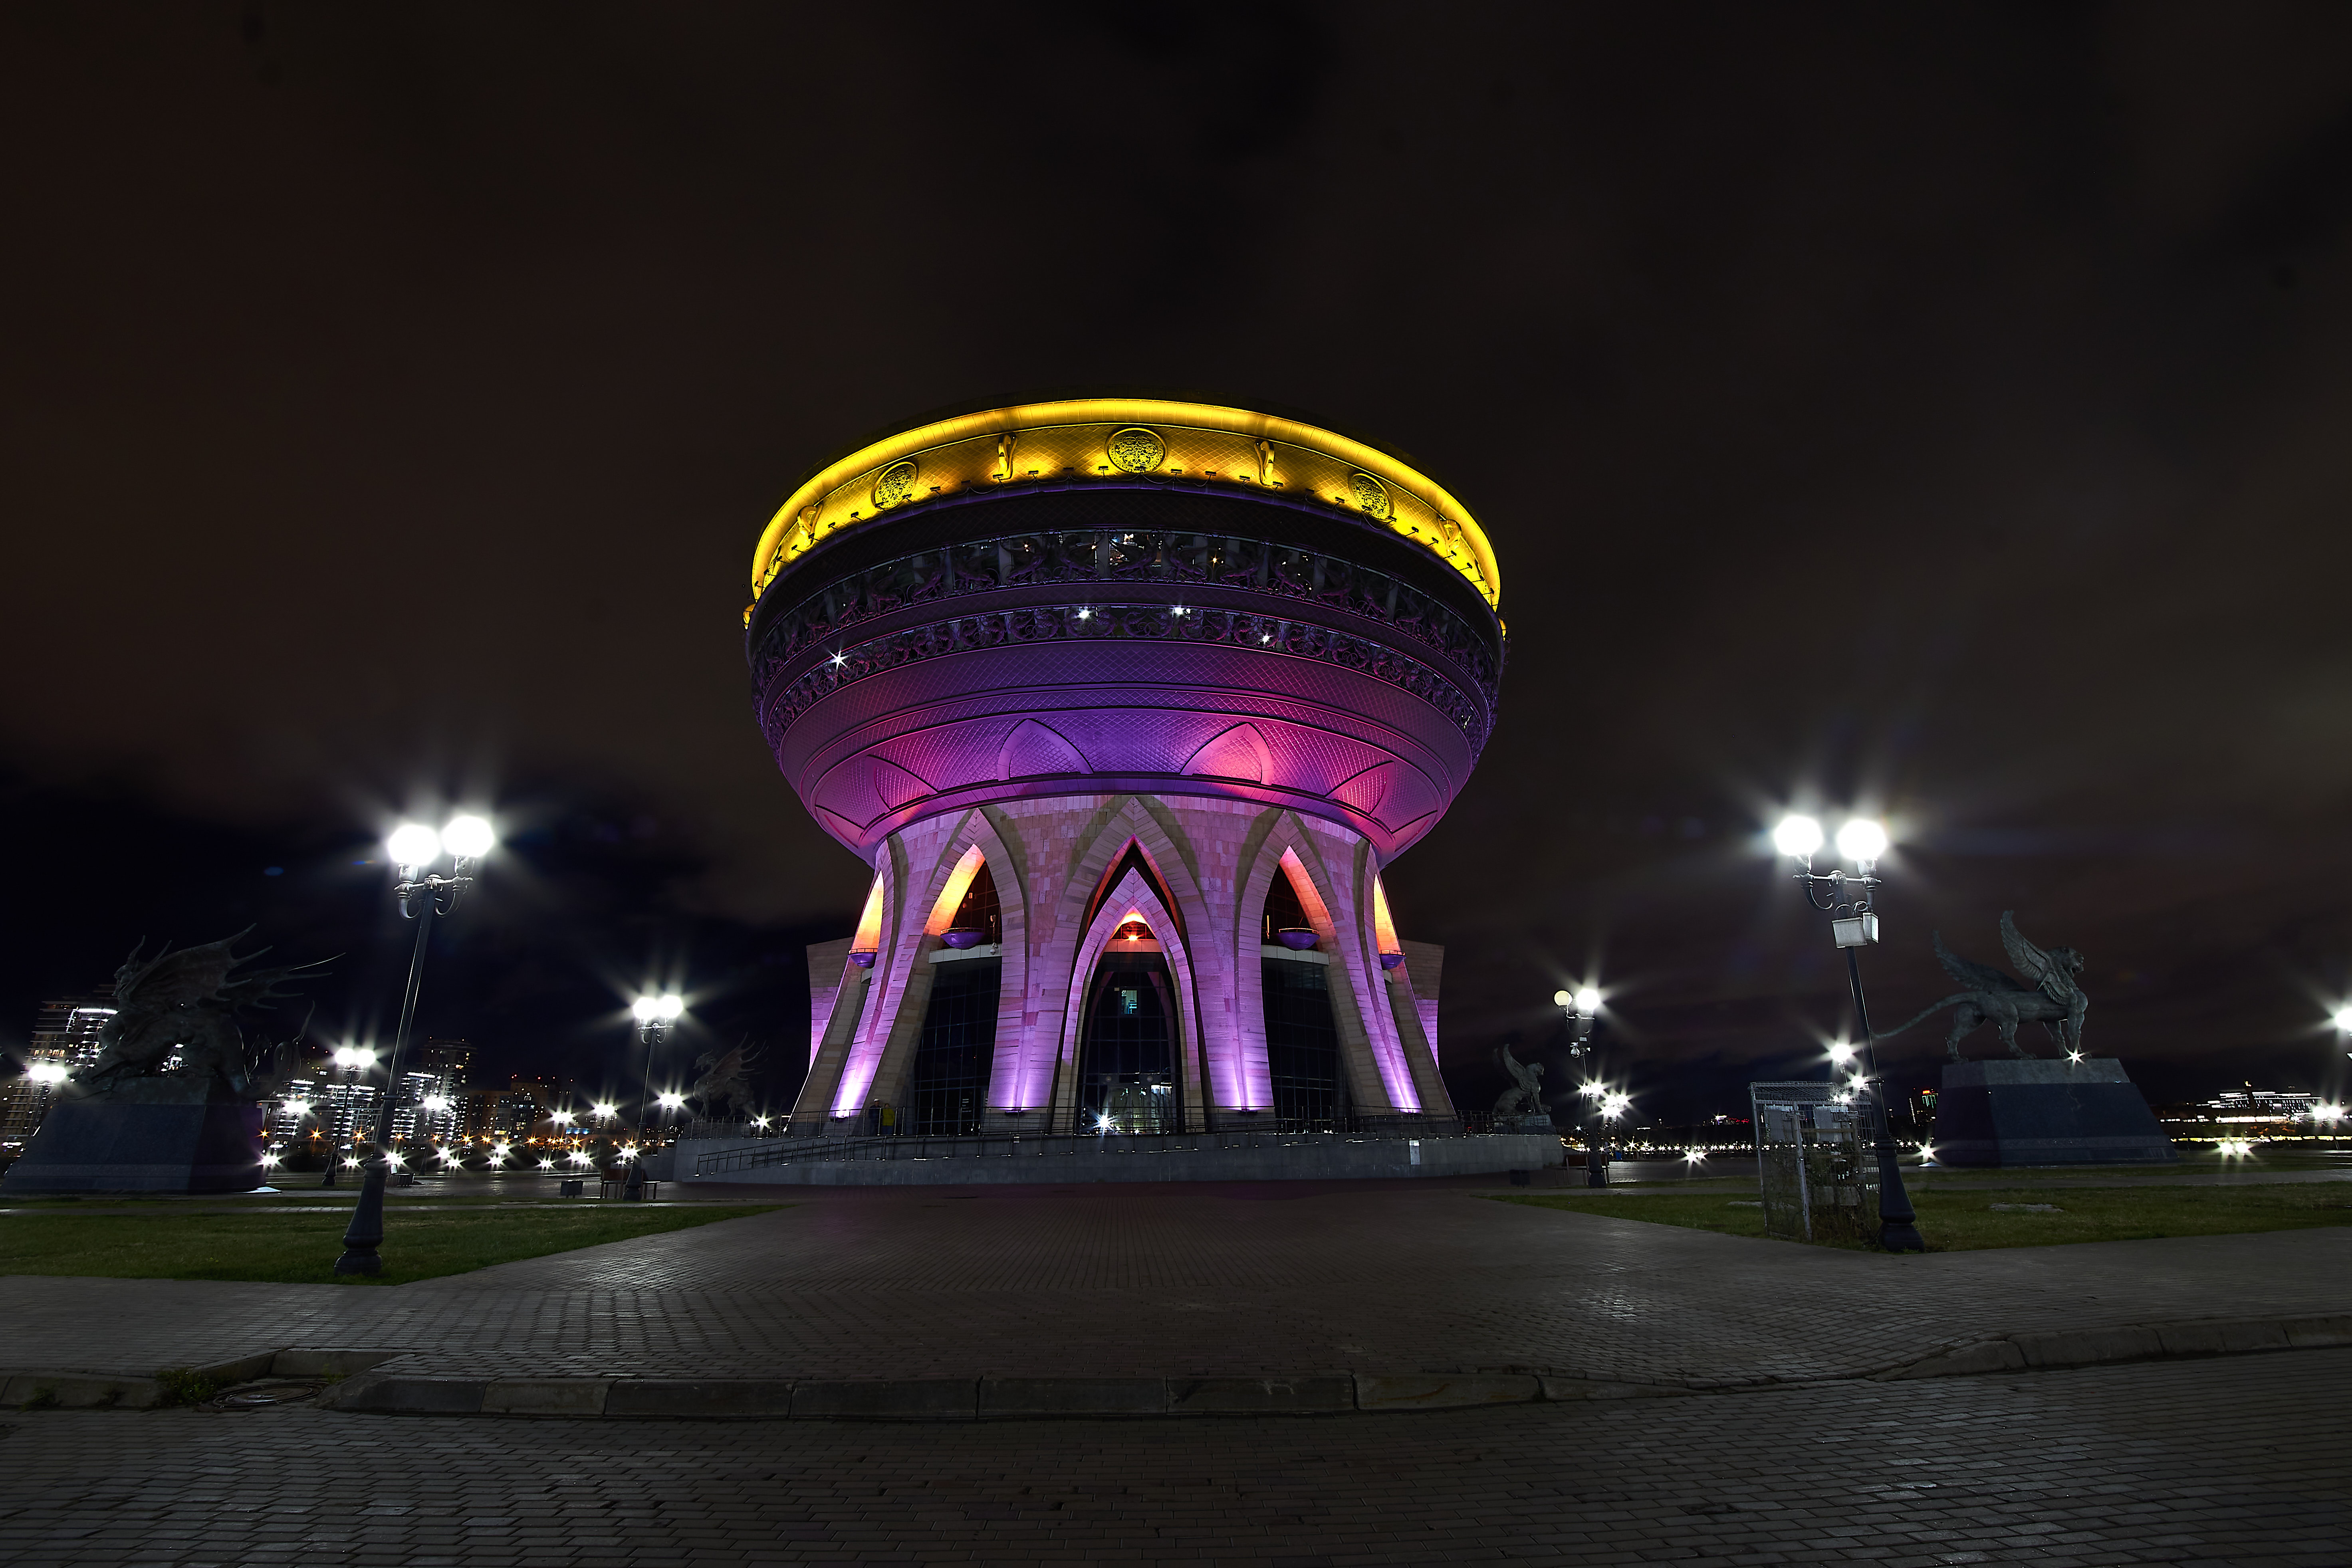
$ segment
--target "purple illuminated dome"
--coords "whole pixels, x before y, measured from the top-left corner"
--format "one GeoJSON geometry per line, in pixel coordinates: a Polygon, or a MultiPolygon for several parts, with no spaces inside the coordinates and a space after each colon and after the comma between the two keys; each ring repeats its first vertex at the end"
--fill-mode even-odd
{"type": "Polygon", "coordinates": [[[814,950],[812,1068],[795,1126],[840,1122],[950,1133],[1013,1125],[1095,1131],[1201,1128],[1244,1112],[1308,1125],[1360,1116],[1451,1114],[1433,1058],[1438,949],[1398,942],[1379,869],[1431,829],[1465,781],[1493,725],[1504,647],[1494,555],[1466,508],[1396,457],[1297,422],[1227,407],[1106,398],[1009,407],[932,423],[864,447],[815,474],[787,500],[759,542],[746,638],[763,733],[807,810],[877,873],[856,936],[814,950]]]}

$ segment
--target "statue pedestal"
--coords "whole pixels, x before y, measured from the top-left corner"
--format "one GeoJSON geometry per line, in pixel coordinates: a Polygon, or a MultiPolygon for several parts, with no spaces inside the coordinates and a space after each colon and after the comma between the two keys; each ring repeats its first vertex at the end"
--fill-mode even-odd
{"type": "Polygon", "coordinates": [[[1947,1065],[1937,1101],[1933,1145],[1937,1164],[1958,1167],[2002,1167],[2171,1163],[2178,1153],[2117,1059],[2087,1058],[2078,1063],[2044,1059],[1991,1059],[1947,1065]]]}
{"type": "Polygon", "coordinates": [[[24,1154],[0,1178],[0,1190],[12,1196],[47,1193],[224,1193],[249,1191],[264,1184],[260,1136],[265,1112],[257,1105],[225,1102],[173,1104],[64,1099],[51,1107],[24,1154]]]}

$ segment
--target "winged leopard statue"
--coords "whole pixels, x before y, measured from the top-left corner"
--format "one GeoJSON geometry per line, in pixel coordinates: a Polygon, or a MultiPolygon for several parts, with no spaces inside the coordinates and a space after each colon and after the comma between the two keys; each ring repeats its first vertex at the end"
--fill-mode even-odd
{"type": "Polygon", "coordinates": [[[1547,1111],[1542,1100],[1540,1080],[1546,1070],[1541,1063],[1522,1063],[1513,1057],[1509,1043],[1498,1047],[1497,1059],[1513,1080],[1513,1087],[1505,1090],[1496,1102],[1493,1114],[1499,1117],[1524,1116],[1541,1116],[1547,1111]]]}
{"type": "Polygon", "coordinates": [[[2084,956],[2072,947],[2043,950],[2026,939],[2017,929],[2012,911],[2004,911],[2000,921],[2003,946],[2011,963],[2032,983],[2026,984],[1996,968],[1969,962],[1951,953],[1936,932],[1935,950],[1939,961],[1963,989],[1939,1001],[1897,1027],[1877,1033],[1882,1039],[1905,1031],[1947,1007],[1956,1010],[1947,1044],[1952,1060],[1960,1060],[1959,1041],[1987,1023],[1994,1024],[2012,1057],[2030,1059],[2032,1055],[2018,1045],[2016,1035],[2021,1023],[2038,1023],[2070,1052],[2080,1052],[2087,998],[2074,978],[2084,968],[2084,956]]]}
{"type": "Polygon", "coordinates": [[[112,998],[114,1012],[100,1032],[98,1057],[71,1077],[77,1093],[97,1099],[148,1099],[182,1092],[201,1098],[215,1093],[247,1100],[262,1097],[299,1060],[297,1042],[250,1049],[237,1024],[238,1016],[294,994],[278,988],[281,982],[313,977],[320,965],[246,968],[260,952],[238,956],[232,949],[251,928],[222,941],[142,957],[143,942],[117,971],[112,998]]]}

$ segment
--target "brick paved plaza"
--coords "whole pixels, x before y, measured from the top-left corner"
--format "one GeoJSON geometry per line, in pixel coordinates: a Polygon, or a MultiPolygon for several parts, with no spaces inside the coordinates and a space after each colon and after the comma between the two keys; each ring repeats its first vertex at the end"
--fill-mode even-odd
{"type": "Polygon", "coordinates": [[[1234,1375],[1331,1371],[1501,1370],[1696,1385],[1861,1375],[1996,1335],[2208,1318],[2342,1312],[2352,1300],[2352,1228],[1900,1257],[1817,1248],[1487,1201],[1467,1182],[1032,1189],[809,1189],[772,1213],[393,1288],[18,1277],[0,1279],[9,1365],[136,1374],[288,1348],[402,1350],[401,1369],[429,1375],[602,1375],[807,1378],[1234,1375]]]}
{"type": "Polygon", "coordinates": [[[0,1281],[11,1365],[132,1374],[292,1347],[398,1350],[396,1367],[419,1376],[883,1378],[1530,1371],[1675,1386],[1677,1396],[1314,1417],[914,1424],[783,1419],[739,1422],[383,1415],[293,1405],[268,1410],[26,1411],[0,1416],[0,1560],[15,1564],[1138,1562],[1296,1564],[1474,1561],[2346,1563],[2352,1533],[2352,1348],[1884,1383],[1868,1374],[1987,1337],[2342,1310],[2352,1296],[2352,1232],[2342,1228],[1901,1258],[1817,1248],[1487,1202],[1476,1183],[1314,1186],[814,1190],[772,1213],[391,1289],[12,1277],[0,1281]]]}
{"type": "Polygon", "coordinates": [[[1393,1416],[970,1426],[436,1420],[313,1411],[12,1414],[0,1426],[0,1560],[15,1564],[625,1564],[1085,1563],[1325,1565],[1513,1560],[1610,1563],[2141,1563],[2339,1566],[2352,1540],[2352,1349],[1925,1382],[1776,1388],[1593,1407],[1544,1405],[1393,1416]]]}

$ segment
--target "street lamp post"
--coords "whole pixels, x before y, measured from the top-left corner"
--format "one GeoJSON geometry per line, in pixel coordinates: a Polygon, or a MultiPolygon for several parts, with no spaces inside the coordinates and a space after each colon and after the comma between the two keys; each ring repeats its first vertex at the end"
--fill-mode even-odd
{"type": "Polygon", "coordinates": [[[1842,868],[1816,874],[1811,859],[1823,842],[1821,826],[1810,816],[1792,816],[1781,821],[1772,837],[1780,852],[1801,862],[1797,877],[1813,908],[1831,914],[1833,939],[1844,954],[1866,1072],[1866,1108],[1880,1178],[1880,1247],[1894,1252],[1927,1250],[1902,1179],[1886,1107],[1884,1081],[1875,1065],[1874,1042],[1855,951],[1878,941],[1878,919],[1872,906],[1871,890],[1880,884],[1874,868],[1889,846],[1883,826],[1864,817],[1847,821],[1836,836],[1840,854],[1855,863],[1856,874],[1850,878],[1842,868]]]}
{"type": "MultiPolygon", "coordinates": [[[[1598,989],[1587,984],[1571,993],[1564,989],[1556,992],[1552,1001],[1560,1008],[1572,1034],[1570,1055],[1578,1060],[1591,1083],[1599,1080],[1597,1048],[1591,1041],[1601,998],[1598,989]]],[[[1591,1125],[1586,1129],[1588,1186],[1607,1186],[1607,1155],[1601,1138],[1602,1100],[1588,1092],[1585,1097],[1592,1100],[1591,1111],[1591,1125]]]]}
{"type": "Polygon", "coordinates": [[[433,919],[452,913],[474,883],[473,867],[497,842],[490,824],[478,816],[459,816],[439,831],[415,823],[403,825],[389,837],[386,847],[399,877],[394,889],[402,916],[416,921],[416,937],[374,1134],[375,1154],[364,1169],[361,1197],[343,1239],[345,1249],[333,1267],[337,1275],[380,1273],[384,1189],[390,1167],[394,1104],[401,1064],[415,1016],[433,919]],[[446,852],[453,861],[452,873],[446,877],[429,868],[446,852]]]}
{"type": "Polygon", "coordinates": [[[643,1197],[644,1180],[643,1157],[651,1134],[654,1098],[650,1086],[653,1063],[657,1048],[665,1042],[670,1026],[683,1014],[683,1001],[675,992],[657,996],[640,995],[631,1008],[638,1025],[641,1041],[646,1048],[646,1066],[641,1089],[637,1152],[632,1158],[623,1191],[625,1199],[637,1200],[643,1197]]]}

